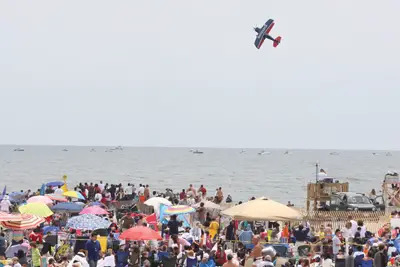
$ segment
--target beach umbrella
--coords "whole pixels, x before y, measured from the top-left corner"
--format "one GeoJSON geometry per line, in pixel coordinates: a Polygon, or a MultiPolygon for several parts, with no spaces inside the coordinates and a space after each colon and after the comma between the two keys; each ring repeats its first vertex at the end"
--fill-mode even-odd
{"type": "Polygon", "coordinates": [[[12,213],[0,212],[0,222],[5,221],[18,221],[22,220],[22,215],[20,214],[12,213]]]}
{"type": "Polygon", "coordinates": [[[25,253],[27,253],[29,249],[28,250],[28,246],[22,244],[18,244],[16,245],[10,246],[5,252],[5,256],[8,258],[13,258],[17,254],[19,250],[21,250],[25,253]]]}
{"type": "Polygon", "coordinates": [[[60,228],[56,226],[46,226],[41,230],[43,230],[43,234],[46,234],[50,232],[54,232],[58,233],[56,232],[60,231],[60,228]]]}
{"type": "Polygon", "coordinates": [[[55,194],[46,194],[48,195],[44,195],[54,201],[63,202],[67,202],[68,200],[63,196],[55,194]]]}
{"type": "Polygon", "coordinates": [[[1,225],[6,228],[14,230],[19,231],[30,229],[34,229],[35,228],[46,220],[38,216],[29,214],[22,214],[20,220],[18,221],[5,221],[1,222],[1,225]]]}
{"type": "Polygon", "coordinates": [[[91,202],[87,205],[88,207],[95,206],[105,207],[107,206],[100,202],[91,202]]]}
{"type": "Polygon", "coordinates": [[[49,182],[45,185],[48,187],[54,187],[63,186],[64,184],[64,182],[60,181],[52,181],[54,182],[49,182]]]}
{"type": "Polygon", "coordinates": [[[231,217],[235,220],[263,221],[280,221],[301,220],[302,216],[298,211],[285,205],[267,198],[266,197],[262,197],[227,209],[221,212],[223,214],[231,217]]]}
{"type": "Polygon", "coordinates": [[[79,214],[86,214],[101,215],[105,215],[109,214],[109,212],[102,208],[98,206],[90,206],[92,207],[87,207],[82,210],[79,214]]]}
{"type": "Polygon", "coordinates": [[[20,206],[18,210],[22,213],[20,214],[28,214],[35,215],[41,217],[48,217],[52,215],[53,213],[47,205],[42,203],[28,203],[28,204],[20,206]]]}
{"type": "Polygon", "coordinates": [[[73,213],[78,213],[83,210],[83,206],[76,203],[70,202],[62,202],[64,203],[59,203],[55,205],[51,208],[54,212],[58,212],[73,213]]]}
{"type": "Polygon", "coordinates": [[[162,240],[162,238],[160,234],[150,228],[142,226],[137,226],[124,231],[119,237],[120,239],[125,240],[139,241],[158,240],[162,240]]]}
{"type": "Polygon", "coordinates": [[[222,210],[222,207],[220,205],[210,201],[202,201],[204,202],[197,203],[193,205],[193,207],[198,208],[199,208],[201,203],[204,203],[204,208],[208,209],[221,210],[222,210]]]}
{"type": "Polygon", "coordinates": [[[63,193],[63,195],[68,197],[75,198],[83,200],[85,200],[85,198],[80,192],[74,191],[67,191],[63,193]]]}
{"type": "Polygon", "coordinates": [[[34,196],[30,198],[27,201],[27,203],[42,203],[48,205],[48,204],[52,204],[53,202],[49,197],[45,196],[34,196]]]}
{"type": "Polygon", "coordinates": [[[174,215],[185,214],[192,213],[196,211],[195,209],[189,206],[185,205],[178,205],[176,206],[171,206],[167,207],[167,208],[164,212],[165,215],[174,215]]]}
{"type": "Polygon", "coordinates": [[[164,198],[160,197],[152,197],[144,202],[144,204],[149,205],[147,206],[159,207],[161,203],[162,204],[168,206],[172,206],[172,203],[168,200],[164,198]]]}
{"type": "Polygon", "coordinates": [[[69,228],[83,230],[92,230],[108,228],[109,227],[111,223],[107,220],[95,215],[89,214],[85,214],[77,216],[70,218],[67,222],[66,227],[69,228]]]}

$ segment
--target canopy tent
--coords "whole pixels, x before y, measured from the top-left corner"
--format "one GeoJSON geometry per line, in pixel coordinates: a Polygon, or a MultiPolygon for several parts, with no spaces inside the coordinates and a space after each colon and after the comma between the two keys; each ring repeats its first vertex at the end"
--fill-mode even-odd
{"type": "Polygon", "coordinates": [[[253,200],[247,202],[227,209],[221,212],[223,214],[229,216],[236,220],[240,220],[265,221],[280,221],[301,220],[301,214],[296,210],[278,202],[269,199],[265,197],[262,197],[257,199],[253,200]]]}

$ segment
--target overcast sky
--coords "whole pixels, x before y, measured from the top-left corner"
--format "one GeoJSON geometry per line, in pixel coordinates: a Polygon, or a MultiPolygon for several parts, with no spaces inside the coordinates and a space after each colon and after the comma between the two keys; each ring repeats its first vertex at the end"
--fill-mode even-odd
{"type": "Polygon", "coordinates": [[[400,15],[400,1],[347,0],[331,1],[267,1],[209,0],[197,1],[185,0],[165,1],[21,1],[0,1],[0,144],[122,145],[143,146],[323,148],[370,149],[400,149],[400,15]],[[255,33],[251,27],[262,24],[269,18],[275,19],[276,25],[271,32],[272,36],[282,35],[282,44],[276,49],[267,40],[259,51],[253,45],[255,33]]]}

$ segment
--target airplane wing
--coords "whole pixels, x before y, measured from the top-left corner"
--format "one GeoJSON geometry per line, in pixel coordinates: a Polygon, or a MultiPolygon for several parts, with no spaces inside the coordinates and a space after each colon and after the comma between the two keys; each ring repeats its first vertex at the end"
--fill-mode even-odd
{"type": "Polygon", "coordinates": [[[274,20],[272,19],[270,19],[265,23],[263,28],[265,28],[265,32],[268,34],[274,25],[274,20]]]}

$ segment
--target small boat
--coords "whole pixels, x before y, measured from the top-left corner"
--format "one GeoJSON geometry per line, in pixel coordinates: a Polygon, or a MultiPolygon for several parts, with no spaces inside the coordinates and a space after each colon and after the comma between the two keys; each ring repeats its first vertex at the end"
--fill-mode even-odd
{"type": "Polygon", "coordinates": [[[24,148],[15,148],[14,151],[17,152],[23,152],[24,150],[24,148]]]}
{"type": "Polygon", "coordinates": [[[379,154],[375,152],[373,152],[372,155],[375,156],[379,156],[379,154]]]}
{"type": "Polygon", "coordinates": [[[388,153],[387,151],[386,156],[392,156],[392,155],[389,151],[388,153]]]}
{"type": "Polygon", "coordinates": [[[240,154],[246,153],[246,150],[242,149],[240,152],[240,154]]]}
{"type": "Polygon", "coordinates": [[[284,152],[284,155],[291,155],[293,153],[291,152],[287,150],[287,151],[284,152]]]}
{"type": "Polygon", "coordinates": [[[331,152],[328,154],[333,155],[339,155],[339,153],[337,152],[331,152]]]}
{"type": "Polygon", "coordinates": [[[68,152],[68,149],[65,148],[61,151],[68,152]]]}
{"type": "Polygon", "coordinates": [[[195,150],[191,153],[196,154],[203,154],[203,152],[198,150],[195,150]]]}
{"type": "Polygon", "coordinates": [[[270,152],[263,150],[259,152],[258,155],[267,155],[272,154],[270,152]]]}
{"type": "Polygon", "coordinates": [[[106,149],[105,152],[113,152],[115,150],[111,149],[106,149]]]}
{"type": "Polygon", "coordinates": [[[95,152],[97,151],[93,148],[89,150],[91,151],[89,152],[95,152]]]}

